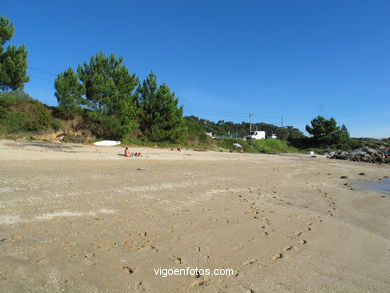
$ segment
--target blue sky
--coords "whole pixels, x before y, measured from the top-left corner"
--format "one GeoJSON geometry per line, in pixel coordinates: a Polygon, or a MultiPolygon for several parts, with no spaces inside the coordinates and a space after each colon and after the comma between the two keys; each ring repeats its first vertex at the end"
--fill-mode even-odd
{"type": "Polygon", "coordinates": [[[142,81],[151,70],[156,73],[159,83],[165,82],[177,95],[186,115],[193,115],[216,121],[221,120],[239,122],[248,120],[248,113],[254,113],[253,121],[280,125],[282,115],[285,125],[292,125],[303,130],[312,118],[320,114],[328,118],[333,116],[340,124],[345,123],[353,137],[390,137],[390,0],[368,0],[364,1],[322,0],[248,0],[234,1],[172,0],[127,1],[123,0],[103,1],[16,1],[2,0],[0,13],[15,22],[16,32],[11,44],[25,44],[28,50],[29,72],[31,80],[24,88],[31,96],[51,105],[57,105],[54,93],[54,80],[57,74],[69,67],[75,67],[101,50],[108,55],[112,53],[124,57],[124,62],[131,73],[136,73],[142,81]]]}

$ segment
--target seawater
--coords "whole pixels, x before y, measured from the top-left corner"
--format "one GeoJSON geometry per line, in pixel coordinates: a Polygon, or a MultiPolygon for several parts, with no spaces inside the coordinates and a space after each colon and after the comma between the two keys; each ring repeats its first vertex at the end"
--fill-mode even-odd
{"type": "Polygon", "coordinates": [[[390,196],[390,178],[386,178],[386,179],[378,181],[372,182],[367,182],[360,184],[360,186],[359,187],[364,190],[370,190],[375,191],[386,194],[390,196]]]}

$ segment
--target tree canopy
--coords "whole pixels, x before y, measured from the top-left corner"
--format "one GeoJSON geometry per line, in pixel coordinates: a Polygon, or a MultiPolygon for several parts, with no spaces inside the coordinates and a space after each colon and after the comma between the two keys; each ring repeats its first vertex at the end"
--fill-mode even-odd
{"type": "Polygon", "coordinates": [[[114,138],[131,137],[135,135],[135,131],[139,125],[141,135],[151,141],[160,142],[166,141],[177,142],[184,136],[183,108],[178,106],[178,100],[165,83],[158,86],[155,74],[151,73],[140,86],[139,80],[135,74],[130,74],[123,64],[123,57],[117,58],[113,54],[107,57],[101,52],[91,58],[89,63],[85,62],[77,67],[77,73],[70,68],[57,76],[55,81],[56,95],[60,110],[68,117],[80,110],[86,111],[89,119],[89,126],[92,132],[99,137],[114,138]]]}
{"type": "Polygon", "coordinates": [[[138,99],[140,106],[140,128],[144,135],[151,141],[160,142],[164,141],[177,142],[183,135],[184,126],[183,113],[183,107],[178,107],[178,100],[165,83],[158,87],[156,77],[154,73],[150,73],[138,90],[138,99]]]}
{"type": "Polygon", "coordinates": [[[73,70],[72,68],[68,68],[65,72],[58,74],[54,84],[56,89],[55,95],[57,99],[59,107],[59,110],[63,112],[68,120],[74,116],[77,113],[81,111],[80,105],[84,104],[83,100],[83,96],[85,93],[85,88],[84,84],[79,83],[77,74],[73,70]]]}
{"type": "Polygon", "coordinates": [[[347,148],[349,141],[349,133],[345,125],[337,126],[337,121],[333,118],[327,119],[319,115],[312,120],[311,121],[311,126],[306,125],[306,131],[312,135],[313,140],[315,144],[324,146],[337,145],[343,148],[347,148]]]}
{"type": "Polygon", "coordinates": [[[8,46],[5,50],[4,46],[6,42],[11,40],[13,36],[15,30],[14,25],[11,21],[2,15],[0,18],[0,90],[4,91],[13,90],[20,90],[24,88],[24,83],[29,81],[29,77],[27,75],[27,51],[24,45],[18,47],[14,46],[8,46]]]}

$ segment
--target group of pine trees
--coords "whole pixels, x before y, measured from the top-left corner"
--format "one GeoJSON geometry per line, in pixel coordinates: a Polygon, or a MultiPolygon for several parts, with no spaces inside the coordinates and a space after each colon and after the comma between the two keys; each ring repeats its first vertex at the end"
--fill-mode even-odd
{"type": "MultiPolygon", "coordinates": [[[[207,131],[245,134],[248,127],[247,123],[236,124],[231,122],[220,121],[216,123],[193,117],[183,118],[183,107],[178,105],[178,100],[165,83],[158,86],[156,75],[152,73],[141,83],[135,74],[130,74],[123,62],[123,57],[117,58],[113,54],[107,57],[101,52],[95,56],[91,57],[89,63],[85,62],[74,70],[70,68],[58,75],[55,81],[55,95],[58,101],[58,109],[68,121],[80,114],[86,122],[88,128],[96,137],[109,138],[140,137],[152,142],[179,142],[187,130],[198,135],[203,134],[203,126],[207,124],[207,131]]],[[[0,129],[33,131],[49,125],[54,125],[50,119],[50,113],[45,106],[29,97],[21,91],[29,78],[27,74],[27,51],[25,46],[4,46],[7,42],[11,40],[15,31],[14,24],[6,17],[0,16],[0,129]]],[[[339,126],[332,117],[328,120],[320,115],[311,121],[311,126],[307,125],[306,130],[313,137],[307,138],[297,129],[291,126],[287,127],[282,127],[261,123],[255,125],[260,129],[277,134],[282,139],[297,143],[304,147],[334,145],[343,148],[347,148],[350,141],[349,134],[345,125],[339,126]]]]}
{"type": "Polygon", "coordinates": [[[95,56],[91,57],[90,61],[78,66],[76,72],[71,68],[58,75],[55,81],[55,95],[58,101],[59,108],[65,115],[68,120],[73,118],[78,113],[87,113],[90,130],[99,137],[114,138],[132,137],[136,135],[146,138],[148,141],[161,142],[165,141],[174,142],[180,141],[184,134],[183,107],[178,105],[178,100],[165,83],[158,85],[156,75],[152,73],[141,83],[135,74],[130,74],[123,62],[123,57],[116,58],[114,54],[106,56],[101,52],[95,56]]]}
{"type": "MultiPolygon", "coordinates": [[[[136,134],[150,141],[159,142],[165,141],[172,142],[180,141],[184,134],[183,108],[178,105],[178,100],[165,83],[158,86],[155,74],[151,73],[142,84],[135,74],[130,74],[127,68],[123,64],[123,58],[116,58],[113,54],[107,57],[102,52],[91,58],[89,63],[85,62],[77,67],[76,71],[70,68],[58,75],[55,81],[55,95],[58,101],[58,108],[69,121],[78,114],[86,114],[89,127],[92,133],[99,137],[120,139],[127,136],[132,137],[136,134]]],[[[1,16],[0,21],[0,91],[4,93],[11,91],[20,91],[29,80],[27,73],[27,51],[25,46],[5,46],[6,42],[11,40],[15,31],[14,25],[7,17],[1,16]]],[[[7,95],[2,106],[4,119],[6,112],[10,99],[15,103],[14,97],[7,95]]]]}

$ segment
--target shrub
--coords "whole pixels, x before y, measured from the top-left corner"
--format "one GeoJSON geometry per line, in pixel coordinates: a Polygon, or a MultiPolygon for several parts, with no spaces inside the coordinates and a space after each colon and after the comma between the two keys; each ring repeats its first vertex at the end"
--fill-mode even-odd
{"type": "Polygon", "coordinates": [[[87,142],[87,139],[83,136],[79,136],[71,134],[67,134],[63,137],[62,141],[64,142],[71,143],[83,143],[87,142]]]}
{"type": "Polygon", "coordinates": [[[228,138],[224,138],[222,139],[216,139],[218,146],[222,148],[231,150],[232,149],[238,150],[240,149],[234,146],[235,142],[236,143],[240,144],[245,152],[256,153],[262,153],[273,154],[291,152],[298,152],[297,149],[289,145],[289,143],[285,141],[277,139],[272,139],[254,140],[256,139],[248,140],[228,138]]]}
{"type": "Polygon", "coordinates": [[[6,134],[21,132],[34,132],[44,130],[51,128],[53,122],[50,111],[43,104],[36,100],[31,99],[28,95],[17,92],[12,92],[8,93],[0,93],[0,124],[3,132],[6,134]]]}

